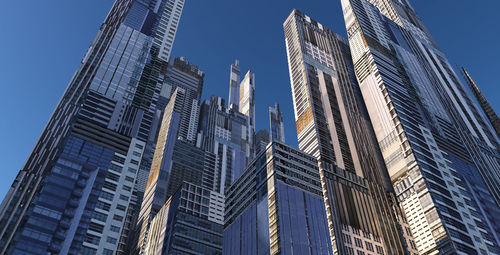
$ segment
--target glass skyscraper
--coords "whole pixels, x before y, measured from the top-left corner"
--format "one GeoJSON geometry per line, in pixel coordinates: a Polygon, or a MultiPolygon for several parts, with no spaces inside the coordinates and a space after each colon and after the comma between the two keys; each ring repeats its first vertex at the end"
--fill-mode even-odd
{"type": "Polygon", "coordinates": [[[404,232],[405,219],[395,200],[395,194],[373,133],[366,108],[362,101],[358,85],[355,78],[347,41],[316,21],[294,9],[284,23],[285,37],[294,106],[299,148],[317,158],[327,212],[328,221],[333,250],[337,254],[381,253],[386,254],[404,254],[408,251],[414,251],[411,234],[404,232]]]}
{"type": "Polygon", "coordinates": [[[167,64],[185,0],[117,0],[114,4],[83,59],[25,164],[17,176],[0,206],[0,254],[109,254],[125,252],[131,215],[141,196],[135,183],[139,181],[141,171],[149,168],[157,125],[166,100],[170,95],[162,93],[165,71],[162,67],[167,64]]]}
{"type": "Polygon", "coordinates": [[[407,0],[341,0],[356,75],[374,130],[399,201],[407,216],[410,229],[420,254],[499,254],[499,221],[500,169],[499,138],[481,113],[448,61],[407,0]]]}
{"type": "Polygon", "coordinates": [[[325,207],[322,195],[320,177],[316,158],[280,142],[276,141],[269,144],[267,148],[259,153],[244,172],[226,192],[225,220],[223,240],[223,254],[333,254],[330,239],[325,207]]]}

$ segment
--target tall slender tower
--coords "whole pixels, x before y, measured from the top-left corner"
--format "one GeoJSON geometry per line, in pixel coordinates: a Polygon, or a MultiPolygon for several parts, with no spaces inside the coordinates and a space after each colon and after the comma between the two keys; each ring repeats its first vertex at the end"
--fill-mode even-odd
{"type": "Polygon", "coordinates": [[[470,89],[481,107],[483,111],[495,130],[498,136],[500,137],[500,119],[485,97],[481,92],[478,87],[465,68],[466,67],[462,67],[462,71],[465,79],[470,89]]]}
{"type": "Polygon", "coordinates": [[[270,124],[270,140],[273,141],[278,141],[284,143],[285,143],[285,138],[284,127],[283,118],[282,114],[280,110],[279,104],[276,103],[274,109],[273,107],[269,107],[270,124]]]}
{"type": "Polygon", "coordinates": [[[404,236],[398,220],[403,218],[395,200],[395,195],[379,149],[373,134],[366,108],[361,99],[358,85],[355,79],[347,41],[312,19],[294,9],[284,23],[285,36],[294,106],[299,148],[317,158],[319,162],[319,168],[332,245],[335,254],[361,254],[377,252],[379,254],[404,254],[411,250],[411,235],[404,236]],[[408,240],[408,248],[405,240],[408,240]]]}
{"type": "Polygon", "coordinates": [[[499,245],[500,159],[498,138],[489,123],[483,118],[448,61],[407,0],[396,1],[388,0],[341,0],[356,75],[374,130],[399,201],[407,216],[410,229],[420,254],[500,254],[499,245]]]}
{"type": "Polygon", "coordinates": [[[185,0],[117,0],[100,28],[40,137],[0,206],[0,254],[111,254],[115,251],[123,252],[128,233],[128,219],[133,209],[133,202],[141,199],[135,184],[141,169],[149,169],[155,135],[163,107],[158,107],[158,101],[166,95],[160,95],[167,63],[185,0]]]}
{"type": "Polygon", "coordinates": [[[169,182],[169,178],[172,171],[172,160],[175,146],[179,131],[181,113],[185,98],[185,91],[179,88],[174,91],[169,102],[165,108],[156,143],[156,147],[149,175],[145,189],[144,199],[141,206],[138,221],[137,231],[139,232],[138,249],[141,250],[146,238],[150,220],[162,207],[168,199],[167,191],[169,182]]]}
{"type": "Polygon", "coordinates": [[[254,147],[255,125],[255,75],[252,71],[248,71],[243,79],[240,84],[239,99],[239,111],[248,117],[247,122],[247,142],[248,140],[247,157],[251,160],[254,156],[254,147]]]}
{"type": "Polygon", "coordinates": [[[234,108],[238,110],[239,101],[240,81],[240,73],[239,62],[237,59],[234,64],[231,64],[230,71],[230,82],[229,91],[228,108],[234,108]]]}

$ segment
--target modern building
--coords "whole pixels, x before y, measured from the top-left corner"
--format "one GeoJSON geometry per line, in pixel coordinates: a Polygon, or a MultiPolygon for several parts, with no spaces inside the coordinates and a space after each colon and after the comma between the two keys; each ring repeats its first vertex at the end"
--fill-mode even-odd
{"type": "Polygon", "coordinates": [[[211,186],[213,190],[224,194],[227,189],[241,174],[249,161],[247,154],[249,141],[247,136],[248,124],[248,117],[238,111],[234,108],[226,108],[224,99],[216,96],[212,96],[207,101],[206,99],[201,108],[198,145],[205,150],[215,155],[215,166],[212,177],[207,173],[204,186],[205,187],[211,186]]]}
{"type": "Polygon", "coordinates": [[[255,153],[256,155],[262,151],[264,151],[269,143],[270,141],[270,136],[269,132],[265,129],[260,129],[255,135],[255,153]]]}
{"type": "Polygon", "coordinates": [[[141,179],[140,170],[149,165],[155,136],[163,108],[158,106],[165,72],[161,67],[167,64],[183,6],[184,0],[144,0],[140,1],[118,0],[114,4],[92,43],[23,167],[20,171],[0,206],[0,254],[112,254],[115,250],[122,254],[128,235],[130,214],[135,211],[133,207],[142,199],[136,184],[141,179]]]}
{"type": "Polygon", "coordinates": [[[485,113],[488,120],[490,122],[498,136],[500,136],[500,119],[494,110],[491,106],[486,98],[481,92],[479,88],[469,74],[465,68],[466,67],[462,67],[462,70],[464,78],[466,82],[479,104],[484,113],[485,113]]]}
{"type": "Polygon", "coordinates": [[[145,245],[144,255],[171,254],[204,254],[215,255],[222,254],[222,237],[223,223],[215,219],[223,216],[223,198],[220,194],[185,181],[158,212],[151,222],[148,241],[145,245]]]}
{"type": "Polygon", "coordinates": [[[236,59],[235,64],[231,64],[230,71],[230,82],[229,91],[228,108],[234,108],[238,110],[239,103],[240,97],[239,99],[240,89],[240,74],[239,61],[237,60],[236,59]]]}
{"type": "Polygon", "coordinates": [[[239,103],[239,111],[243,114],[247,116],[247,139],[248,143],[247,148],[247,157],[251,160],[254,156],[255,152],[254,147],[255,125],[255,75],[252,71],[248,71],[243,79],[240,84],[239,103]]]}
{"type": "Polygon", "coordinates": [[[408,1],[374,0],[341,0],[356,75],[374,130],[399,201],[407,216],[410,229],[420,254],[499,254],[499,223],[500,173],[499,140],[492,127],[476,106],[447,59],[437,45],[408,1]]]}
{"type": "Polygon", "coordinates": [[[269,107],[270,129],[270,140],[273,141],[278,141],[283,143],[285,142],[285,138],[284,127],[283,118],[282,114],[280,110],[279,104],[276,103],[274,109],[273,107],[269,107]]]}
{"type": "Polygon", "coordinates": [[[163,100],[162,105],[168,103],[163,98],[169,100],[171,94],[176,88],[180,88],[184,89],[184,95],[183,104],[181,112],[183,117],[180,120],[178,139],[185,141],[192,144],[195,144],[197,135],[199,110],[204,78],[204,74],[197,66],[190,63],[183,57],[178,58],[171,58],[168,65],[160,94],[160,100],[163,100]]]}
{"type": "Polygon", "coordinates": [[[347,41],[316,21],[294,9],[284,23],[285,37],[299,148],[318,160],[322,191],[326,207],[332,247],[334,254],[398,254],[415,253],[414,245],[410,234],[404,234],[404,216],[399,209],[391,183],[368,116],[367,110],[362,101],[358,85],[355,78],[347,41]]]}
{"type": "Polygon", "coordinates": [[[266,149],[258,154],[245,171],[229,189],[226,193],[225,221],[223,239],[223,254],[333,254],[330,239],[325,206],[322,196],[320,177],[316,158],[278,141],[268,144],[266,149]]]}

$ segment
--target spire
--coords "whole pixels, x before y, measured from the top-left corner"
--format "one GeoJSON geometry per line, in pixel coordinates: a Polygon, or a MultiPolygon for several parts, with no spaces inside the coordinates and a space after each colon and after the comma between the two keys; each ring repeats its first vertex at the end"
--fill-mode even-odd
{"type": "Polygon", "coordinates": [[[230,79],[228,107],[229,109],[236,108],[237,111],[239,105],[240,75],[239,60],[236,59],[234,64],[231,64],[230,71],[230,79]]]}
{"type": "Polygon", "coordinates": [[[462,71],[465,79],[469,87],[473,93],[478,102],[482,109],[485,114],[495,130],[498,136],[500,137],[500,119],[491,106],[487,100],[481,92],[478,87],[469,74],[465,68],[466,67],[462,67],[462,71]]]}

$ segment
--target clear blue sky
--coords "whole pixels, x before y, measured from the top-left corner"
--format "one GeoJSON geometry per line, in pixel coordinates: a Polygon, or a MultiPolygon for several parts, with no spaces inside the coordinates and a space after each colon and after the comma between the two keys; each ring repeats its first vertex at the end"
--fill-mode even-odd
{"type": "MultiPolygon", "coordinates": [[[[0,10],[0,116],[0,158],[1,162],[0,189],[0,199],[2,199],[31,150],[112,4],[113,0],[91,0],[79,1],[57,0],[28,0],[24,1],[3,1],[0,10]]],[[[256,72],[256,128],[268,128],[267,108],[276,101],[280,103],[284,114],[287,142],[296,145],[296,139],[288,71],[282,24],[292,8],[297,8],[336,32],[345,35],[345,29],[339,0],[252,0],[187,0],[176,39],[172,56],[184,56],[206,72],[203,99],[214,93],[227,99],[228,88],[229,66],[238,57],[243,72],[250,68],[256,72]]],[[[451,62],[466,66],[496,110],[500,112],[500,84],[498,76],[500,53],[499,40],[500,16],[497,12],[500,7],[500,1],[484,1],[474,2],[463,0],[413,0],[413,5],[451,62]]]]}

